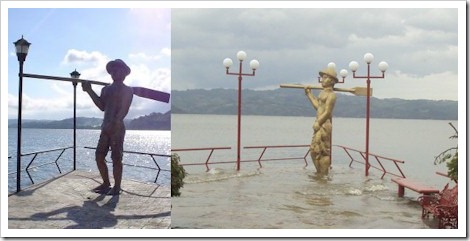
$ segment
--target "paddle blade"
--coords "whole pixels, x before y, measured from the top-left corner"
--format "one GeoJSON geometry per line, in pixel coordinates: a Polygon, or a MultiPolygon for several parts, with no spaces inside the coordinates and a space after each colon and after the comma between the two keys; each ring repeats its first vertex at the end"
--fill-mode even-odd
{"type": "Polygon", "coordinates": [[[151,99],[162,102],[169,103],[170,95],[169,93],[159,91],[142,87],[132,87],[135,95],[145,98],[151,99]]]}
{"type": "MultiPolygon", "coordinates": [[[[363,87],[355,87],[351,89],[354,91],[350,92],[357,96],[367,96],[367,88],[363,87]]],[[[373,89],[371,87],[370,89],[370,95],[368,96],[372,96],[373,89]]]]}

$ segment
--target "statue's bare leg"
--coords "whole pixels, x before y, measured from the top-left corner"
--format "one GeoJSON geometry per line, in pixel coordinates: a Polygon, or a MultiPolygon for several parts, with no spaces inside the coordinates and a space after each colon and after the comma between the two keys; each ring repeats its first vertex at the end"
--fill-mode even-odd
{"type": "Polygon", "coordinates": [[[113,174],[115,183],[113,188],[108,192],[108,195],[119,195],[121,191],[121,185],[123,170],[122,157],[123,159],[123,148],[124,134],[125,132],[121,130],[120,132],[116,132],[115,136],[113,136],[113,141],[112,139],[111,145],[113,165],[113,174]]]}
{"type": "Polygon", "coordinates": [[[119,195],[121,191],[121,184],[123,168],[123,165],[121,160],[113,160],[113,174],[115,182],[115,184],[113,188],[106,194],[110,195],[119,195]]]}
{"type": "Polygon", "coordinates": [[[320,173],[323,175],[328,175],[331,163],[331,159],[329,155],[328,156],[324,156],[320,158],[319,163],[320,169],[320,173]]]}
{"type": "Polygon", "coordinates": [[[109,179],[108,170],[105,160],[105,157],[101,155],[97,155],[96,160],[98,169],[102,178],[103,182],[102,184],[94,188],[93,191],[97,193],[106,193],[109,191],[110,187],[110,183],[109,179]]]}
{"type": "Polygon", "coordinates": [[[319,163],[317,159],[317,155],[318,155],[311,147],[310,154],[311,158],[314,165],[317,171],[318,173],[318,171],[320,167],[319,168],[319,163]]]}

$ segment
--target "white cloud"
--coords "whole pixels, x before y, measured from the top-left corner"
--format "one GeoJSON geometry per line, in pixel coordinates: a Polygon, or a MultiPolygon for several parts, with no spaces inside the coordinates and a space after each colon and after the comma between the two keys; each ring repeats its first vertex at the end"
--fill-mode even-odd
{"type": "Polygon", "coordinates": [[[159,52],[162,54],[165,56],[166,56],[170,57],[171,55],[171,48],[164,48],[159,52]]]}
{"type": "Polygon", "coordinates": [[[156,68],[154,69],[145,64],[136,64],[130,66],[132,70],[130,75],[126,78],[125,83],[131,86],[151,88],[152,89],[169,92],[171,91],[171,69],[167,68],[156,68]]]}
{"type": "MultiPolygon", "coordinates": [[[[23,96],[23,118],[42,119],[46,119],[50,117],[54,119],[61,119],[73,117],[73,90],[70,83],[55,82],[51,82],[48,89],[54,92],[48,97],[32,97],[24,93],[23,96]]],[[[171,92],[171,72],[170,68],[154,68],[145,61],[141,59],[135,63],[129,64],[132,73],[126,77],[125,83],[130,86],[144,87],[169,93],[171,92]]],[[[92,54],[84,52],[69,51],[67,55],[82,56],[76,59],[81,59],[92,63],[89,67],[80,70],[81,75],[80,79],[94,80],[107,83],[112,83],[110,75],[106,72],[105,67],[108,61],[103,54],[96,52],[92,54]]],[[[134,96],[133,102],[127,118],[133,118],[153,112],[167,112],[170,108],[170,104],[134,96]]],[[[82,91],[81,84],[77,84],[77,116],[102,117],[103,113],[96,107],[90,97],[86,93],[82,91]]],[[[10,113],[8,118],[16,118],[17,113],[18,97],[9,93],[8,100],[10,113]]],[[[99,95],[103,86],[92,85],[93,90],[99,95]]]]}
{"type": "Polygon", "coordinates": [[[371,85],[374,90],[373,95],[379,98],[391,98],[414,99],[424,99],[447,100],[458,100],[458,78],[457,74],[449,71],[421,76],[397,71],[393,73],[386,73],[386,79],[373,79],[371,85]]]}
{"type": "Polygon", "coordinates": [[[17,110],[18,108],[18,97],[13,95],[9,93],[8,94],[8,106],[9,110],[11,108],[17,110]]]}
{"type": "Polygon", "coordinates": [[[62,64],[80,64],[85,63],[93,65],[98,65],[108,60],[108,57],[97,51],[88,52],[86,51],[82,51],[74,49],[69,49],[63,59],[62,64]]]}
{"type": "Polygon", "coordinates": [[[153,61],[161,59],[162,56],[160,55],[148,55],[144,53],[140,52],[142,53],[138,53],[134,54],[133,53],[129,54],[129,58],[133,60],[142,61],[153,61]]]}
{"type": "MultiPolygon", "coordinates": [[[[22,102],[22,118],[29,119],[61,119],[73,117],[73,91],[69,84],[65,83],[51,83],[50,88],[56,94],[52,94],[50,98],[42,97],[32,97],[26,93],[23,93],[22,102]]],[[[77,101],[76,103],[78,116],[93,116],[98,117],[102,115],[98,109],[87,94],[82,91],[80,84],[77,87],[77,101]]],[[[18,96],[16,95],[8,94],[8,104],[9,114],[8,118],[17,118],[18,102],[18,96]]],[[[95,87],[95,91],[99,94],[99,90],[95,87]]]]}

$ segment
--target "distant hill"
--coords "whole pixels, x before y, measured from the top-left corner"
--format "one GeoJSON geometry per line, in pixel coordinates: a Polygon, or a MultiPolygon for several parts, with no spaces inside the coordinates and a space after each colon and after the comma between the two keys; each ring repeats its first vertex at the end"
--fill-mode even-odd
{"type": "MultiPolygon", "coordinates": [[[[153,113],[133,119],[129,120],[125,120],[126,129],[131,130],[171,130],[171,110],[163,114],[161,113],[153,113]]],[[[68,118],[61,120],[32,120],[30,119],[22,121],[22,128],[29,128],[52,129],[73,129],[73,118],[68,118]]],[[[100,129],[102,121],[102,118],[77,117],[77,129],[100,129]]],[[[17,128],[17,119],[9,119],[8,121],[9,125],[8,126],[13,128],[17,128]]]]}
{"type": "Polygon", "coordinates": [[[136,130],[171,130],[171,113],[170,111],[163,114],[161,113],[155,113],[155,112],[148,115],[139,117],[132,120],[127,124],[127,128],[129,129],[136,130]]]}
{"type": "MultiPolygon", "coordinates": [[[[69,129],[73,128],[73,118],[68,118],[61,120],[35,120],[31,119],[22,121],[22,128],[30,128],[53,129],[69,129]]],[[[101,125],[102,120],[103,119],[99,118],[77,117],[77,129],[99,129],[101,125]]],[[[9,127],[17,128],[17,119],[9,119],[9,127]]]]}
{"type": "MultiPolygon", "coordinates": [[[[314,116],[316,112],[303,94],[303,90],[295,89],[280,89],[259,91],[244,89],[242,92],[242,114],[247,115],[292,116],[314,116]]],[[[371,96],[371,118],[414,119],[458,120],[458,102],[446,100],[414,100],[392,99],[379,99],[371,96]]],[[[237,114],[238,96],[238,90],[232,89],[215,89],[209,90],[195,89],[183,91],[172,90],[172,107],[173,113],[198,114],[237,114]]],[[[337,100],[334,111],[334,117],[344,117],[361,118],[365,117],[366,111],[366,96],[355,96],[348,94],[337,93],[337,100]]],[[[319,92],[317,89],[312,92],[317,96],[319,92]]]]}

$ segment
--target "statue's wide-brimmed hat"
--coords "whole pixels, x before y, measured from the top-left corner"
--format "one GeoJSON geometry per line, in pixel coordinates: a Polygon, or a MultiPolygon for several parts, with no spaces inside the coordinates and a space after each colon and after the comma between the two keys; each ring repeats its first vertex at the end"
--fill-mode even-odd
{"type": "Polygon", "coordinates": [[[332,68],[327,68],[319,72],[320,76],[324,75],[325,74],[335,79],[335,82],[338,82],[337,75],[336,71],[332,68]]]}
{"type": "Polygon", "coordinates": [[[120,69],[124,70],[126,76],[130,74],[131,70],[130,69],[124,61],[120,59],[115,59],[117,60],[113,60],[107,63],[106,68],[106,69],[109,74],[113,74],[111,73],[114,72],[115,69],[120,69]]]}

